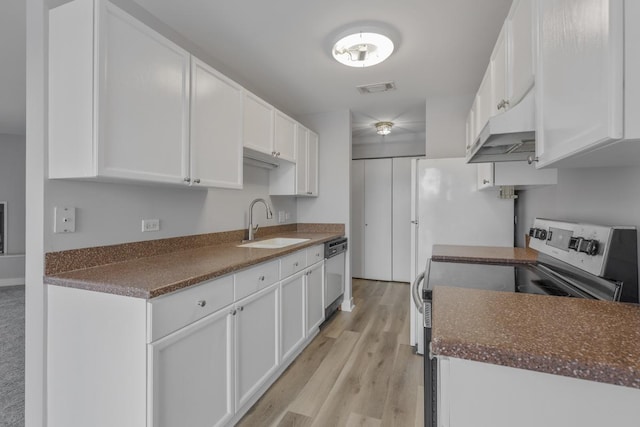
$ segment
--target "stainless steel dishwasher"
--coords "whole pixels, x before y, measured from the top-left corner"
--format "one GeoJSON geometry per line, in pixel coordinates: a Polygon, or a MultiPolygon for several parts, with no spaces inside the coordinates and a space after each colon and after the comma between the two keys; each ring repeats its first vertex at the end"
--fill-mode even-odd
{"type": "Polygon", "coordinates": [[[325,242],[325,292],[324,296],[325,316],[327,320],[338,308],[342,302],[344,297],[345,277],[345,262],[347,246],[348,241],[346,237],[342,237],[325,242]]]}

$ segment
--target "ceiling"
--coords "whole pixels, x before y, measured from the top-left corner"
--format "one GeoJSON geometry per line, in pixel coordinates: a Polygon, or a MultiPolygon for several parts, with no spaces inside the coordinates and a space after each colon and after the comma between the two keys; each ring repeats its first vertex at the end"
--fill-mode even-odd
{"type": "MultiPolygon", "coordinates": [[[[375,136],[374,122],[385,120],[395,121],[394,133],[421,134],[425,133],[425,100],[430,97],[469,95],[469,103],[479,84],[498,33],[512,0],[404,0],[400,1],[378,0],[273,0],[269,1],[253,0],[134,0],[138,4],[224,65],[229,77],[237,80],[280,109],[293,116],[344,109],[353,111],[353,140],[375,136]],[[358,29],[360,25],[375,23],[388,29],[395,34],[396,51],[386,62],[369,68],[351,68],[340,64],[331,57],[331,46],[338,34],[349,28],[358,29]],[[356,90],[357,86],[394,80],[398,90],[383,93],[362,95],[356,90]]],[[[3,60],[0,69],[0,133],[11,133],[24,127],[24,28],[24,0],[3,0],[0,16],[0,56],[3,60]]]]}

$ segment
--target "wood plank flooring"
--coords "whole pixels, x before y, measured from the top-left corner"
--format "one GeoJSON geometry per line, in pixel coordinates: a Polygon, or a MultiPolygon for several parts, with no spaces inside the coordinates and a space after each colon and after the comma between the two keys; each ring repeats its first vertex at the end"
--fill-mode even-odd
{"type": "Polygon", "coordinates": [[[337,426],[353,427],[358,426],[372,427],[393,426],[404,427],[423,426],[423,389],[422,356],[415,355],[409,344],[409,285],[405,283],[382,282],[353,279],[354,310],[350,313],[340,311],[322,326],[319,334],[244,417],[239,421],[238,426],[316,427],[337,426]]]}

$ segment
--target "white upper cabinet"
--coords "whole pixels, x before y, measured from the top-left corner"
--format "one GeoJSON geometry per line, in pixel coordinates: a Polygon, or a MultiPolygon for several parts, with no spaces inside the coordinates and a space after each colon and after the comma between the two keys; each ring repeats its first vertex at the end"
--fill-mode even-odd
{"type": "Polygon", "coordinates": [[[507,109],[509,103],[507,90],[508,82],[507,43],[505,26],[500,33],[490,59],[491,85],[491,96],[489,118],[507,109]]]}
{"type": "Polygon", "coordinates": [[[640,137],[637,118],[640,114],[640,75],[640,35],[637,30],[640,11],[637,1],[607,0],[566,0],[562,1],[540,0],[538,14],[539,50],[536,79],[537,123],[537,147],[538,165],[589,166],[625,164],[638,157],[637,150],[630,154],[629,149],[638,150],[638,143],[611,144],[620,139],[635,139],[640,137]],[[605,146],[607,149],[583,155],[605,146]]]}
{"type": "Polygon", "coordinates": [[[276,157],[293,162],[296,161],[295,153],[296,143],[296,123],[294,120],[277,110],[275,112],[274,135],[274,145],[273,150],[276,156],[276,157]]]}
{"type": "Polygon", "coordinates": [[[511,161],[507,162],[485,163],[478,163],[478,173],[477,190],[492,189],[496,189],[503,186],[512,186],[516,189],[523,189],[546,185],[552,185],[557,184],[557,169],[553,168],[538,169],[524,161],[511,161]]]}
{"type": "Polygon", "coordinates": [[[515,0],[512,6],[507,19],[507,30],[509,35],[508,52],[508,69],[510,78],[507,83],[507,93],[506,95],[510,105],[516,105],[532,87],[534,85],[535,65],[535,27],[534,0],[515,0]]]}
{"type": "Polygon", "coordinates": [[[191,93],[190,174],[189,179],[193,185],[241,189],[243,184],[242,153],[242,88],[193,56],[191,70],[191,93]]]}
{"type": "Polygon", "coordinates": [[[190,54],[106,1],[76,0],[51,10],[50,16],[49,111],[49,178],[94,178],[98,177],[144,181],[179,183],[187,176],[189,137],[189,82],[190,54]]]}
{"type": "Polygon", "coordinates": [[[492,84],[491,71],[491,67],[488,67],[483,78],[477,93],[475,101],[476,110],[475,111],[475,125],[474,127],[475,131],[474,140],[486,124],[495,108],[493,101],[491,82],[492,84]]]}
{"type": "Polygon", "coordinates": [[[297,147],[296,170],[296,194],[306,196],[318,196],[318,178],[317,173],[318,169],[317,165],[318,159],[318,135],[297,124],[297,147]]]}
{"type": "Polygon", "coordinates": [[[273,145],[274,133],[274,109],[271,105],[246,90],[244,93],[243,114],[243,131],[244,139],[243,146],[250,149],[270,155],[274,155],[273,145]]]}
{"type": "Polygon", "coordinates": [[[241,88],[175,44],[109,2],[104,0],[75,0],[50,10],[49,92],[49,177],[106,180],[121,180],[232,188],[242,188],[242,95],[241,88]]]}

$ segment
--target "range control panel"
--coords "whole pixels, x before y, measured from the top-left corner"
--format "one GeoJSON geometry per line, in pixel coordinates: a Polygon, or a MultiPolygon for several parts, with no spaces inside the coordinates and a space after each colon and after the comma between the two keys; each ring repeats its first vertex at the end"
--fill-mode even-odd
{"type": "Polygon", "coordinates": [[[565,222],[543,219],[536,219],[529,233],[531,237],[529,246],[534,249],[595,275],[602,276],[612,233],[611,227],[565,222]]]}

